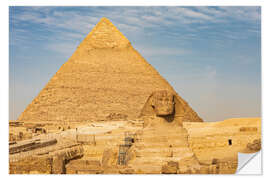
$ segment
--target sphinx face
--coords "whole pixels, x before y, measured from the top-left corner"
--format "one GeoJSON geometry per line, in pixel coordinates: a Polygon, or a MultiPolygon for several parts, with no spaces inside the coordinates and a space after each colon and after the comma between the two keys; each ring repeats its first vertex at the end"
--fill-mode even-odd
{"type": "Polygon", "coordinates": [[[166,116],[170,115],[174,113],[174,98],[173,94],[167,91],[158,91],[154,93],[152,97],[152,107],[153,107],[155,112],[157,116],[166,116]]]}

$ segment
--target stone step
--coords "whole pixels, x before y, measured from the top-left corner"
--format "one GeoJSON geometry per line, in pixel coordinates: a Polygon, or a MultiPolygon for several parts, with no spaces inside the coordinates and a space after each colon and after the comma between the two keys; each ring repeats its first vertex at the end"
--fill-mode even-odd
{"type": "Polygon", "coordinates": [[[187,153],[183,155],[184,154],[179,153],[155,153],[143,152],[139,152],[135,154],[136,156],[136,158],[148,158],[153,159],[151,158],[156,159],[171,159],[169,158],[178,159],[183,159],[185,157],[189,157],[192,153],[187,153]]]}
{"type": "Polygon", "coordinates": [[[133,145],[133,146],[139,149],[155,148],[189,148],[188,143],[183,142],[179,143],[172,143],[168,142],[164,143],[154,142],[139,142],[134,144],[133,145]]]}
{"type": "Polygon", "coordinates": [[[93,170],[83,169],[84,170],[80,169],[82,170],[78,170],[74,171],[77,173],[67,173],[70,174],[103,174],[104,170],[102,169],[97,169],[95,170],[91,169],[93,170]]]}
{"type": "Polygon", "coordinates": [[[145,155],[146,156],[156,156],[160,155],[160,156],[164,155],[165,156],[171,156],[169,155],[173,154],[173,156],[180,156],[178,155],[183,156],[184,154],[188,154],[193,152],[188,148],[185,148],[181,147],[179,148],[147,148],[139,150],[136,150],[136,154],[137,154],[141,156],[145,155]]]}
{"type": "Polygon", "coordinates": [[[174,136],[142,136],[135,138],[139,141],[143,141],[142,140],[147,142],[150,141],[150,142],[153,141],[161,142],[168,141],[187,141],[188,139],[184,137],[176,135],[174,136]]]}
{"type": "Polygon", "coordinates": [[[136,159],[132,160],[132,163],[136,163],[135,164],[140,162],[148,164],[155,163],[153,164],[158,163],[172,161],[180,161],[185,159],[192,158],[194,154],[192,153],[194,152],[187,152],[183,154],[174,154],[173,157],[163,156],[156,156],[152,155],[152,157],[150,154],[144,155],[146,154],[142,154],[142,156],[137,156],[136,159]]]}
{"type": "Polygon", "coordinates": [[[101,163],[99,159],[95,158],[92,157],[92,158],[87,157],[87,158],[84,157],[83,159],[73,160],[69,162],[66,166],[66,173],[69,174],[98,174],[102,172],[103,172],[103,168],[101,167],[101,163]]]}
{"type": "Polygon", "coordinates": [[[162,166],[160,165],[153,165],[155,164],[149,165],[142,164],[140,165],[137,166],[137,165],[132,166],[132,167],[134,170],[136,174],[161,174],[162,166]]]}
{"type": "Polygon", "coordinates": [[[187,134],[187,130],[183,128],[180,127],[176,129],[174,128],[166,128],[168,129],[161,128],[163,129],[155,128],[151,128],[143,129],[143,134],[172,134],[170,133],[179,134],[187,134]]]}
{"type": "Polygon", "coordinates": [[[150,133],[152,134],[146,134],[138,135],[137,137],[138,139],[153,138],[160,138],[158,139],[163,138],[168,138],[166,139],[170,138],[168,139],[174,138],[187,139],[187,136],[185,135],[183,135],[179,133],[168,134],[170,133],[166,134],[162,134],[158,133],[159,134],[154,134],[150,133]]]}

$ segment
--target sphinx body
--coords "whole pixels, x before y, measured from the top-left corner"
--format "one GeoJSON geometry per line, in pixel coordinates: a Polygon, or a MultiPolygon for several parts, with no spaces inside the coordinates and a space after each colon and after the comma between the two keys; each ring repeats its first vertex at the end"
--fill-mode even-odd
{"type": "MultiPolygon", "coordinates": [[[[203,136],[203,124],[208,129],[210,128],[175,91],[171,85],[133,48],[125,36],[106,18],[103,18],[87,36],[67,62],[61,67],[39,94],[27,107],[14,124],[14,131],[10,127],[10,144],[30,138],[56,138],[58,142],[53,144],[43,143],[36,144],[32,142],[27,143],[29,151],[10,154],[10,173],[25,173],[30,174],[34,172],[43,173],[85,173],[89,174],[96,173],[188,173],[222,173],[217,160],[212,161],[214,155],[219,154],[218,158],[223,158],[224,150],[233,150],[227,144],[233,125],[228,126],[229,132],[218,133],[221,138],[216,138],[216,131],[223,128],[211,126],[213,130],[203,136]],[[130,148],[121,156],[119,151],[123,144],[124,134],[127,130],[137,135],[135,141],[129,144],[130,148]],[[128,161],[122,164],[118,161],[120,157],[128,161]],[[83,146],[84,151],[80,151],[81,147],[71,148],[75,146],[83,146]],[[25,159],[25,155],[31,156],[31,160],[25,159]],[[211,137],[211,142],[204,142],[211,137]],[[64,154],[74,154],[68,157],[64,154]],[[83,155],[82,159],[75,159],[83,155]],[[127,171],[121,170],[130,167],[127,171]],[[205,163],[209,165],[202,165],[201,162],[205,163]],[[188,126],[187,122],[193,122],[188,126]],[[213,148],[209,147],[214,143],[213,148]],[[33,128],[33,132],[28,131],[33,128]]],[[[248,126],[240,129],[241,141],[251,136],[250,129],[254,135],[246,151],[255,151],[260,149],[260,141],[256,140],[260,131],[255,131],[248,126]]],[[[238,139],[231,138],[232,146],[237,145],[238,139]]],[[[247,142],[239,143],[239,147],[245,147],[247,142]]],[[[25,142],[16,146],[21,146],[25,149],[25,142]]],[[[238,128],[233,133],[238,133],[238,128]]],[[[237,148],[232,151],[237,152],[237,148]]]]}
{"type": "MultiPolygon", "coordinates": [[[[32,149],[26,152],[20,153],[10,154],[10,160],[15,160],[19,157],[24,161],[10,162],[10,173],[22,173],[17,169],[25,169],[24,173],[31,173],[37,171],[40,173],[63,173],[72,174],[85,173],[89,174],[96,173],[107,173],[119,174],[117,173],[152,174],[168,173],[175,174],[213,174],[234,173],[237,167],[237,152],[252,152],[260,150],[260,141],[258,140],[260,133],[260,119],[240,120],[238,119],[213,123],[191,122],[183,122],[183,118],[186,114],[186,110],[184,105],[173,92],[165,90],[152,92],[146,100],[145,105],[141,113],[141,118],[130,120],[92,123],[87,126],[80,127],[78,129],[68,129],[55,134],[58,142],[53,145],[47,144],[38,144],[39,146],[44,145],[40,150],[30,144],[32,149]],[[63,160],[62,153],[67,154],[75,154],[74,158],[67,161],[63,160]],[[28,152],[35,154],[31,160],[21,157],[28,152]],[[62,148],[63,140],[69,142],[74,141],[74,144],[65,144],[66,149],[59,151],[58,148],[62,148]],[[78,146],[77,143],[81,145],[84,151],[78,151],[69,147],[74,145],[78,146]],[[30,162],[43,162],[37,166],[33,166],[30,162]],[[126,137],[123,135],[128,131],[133,136],[126,137]],[[49,152],[49,157],[43,151],[49,152]],[[129,144],[122,144],[128,140],[129,144]],[[78,155],[81,159],[76,159],[78,155]]],[[[35,138],[42,138],[41,135],[35,138]]]]}
{"type": "Polygon", "coordinates": [[[138,142],[135,142],[133,150],[135,155],[134,158],[129,161],[129,165],[133,167],[137,172],[150,173],[199,173],[200,165],[194,154],[188,144],[188,135],[186,130],[182,126],[182,122],[185,112],[184,107],[172,92],[165,90],[160,90],[152,93],[145,104],[144,108],[142,109],[141,118],[143,120],[144,124],[141,134],[138,134],[138,142]],[[147,166],[150,162],[151,166],[147,166]]]}

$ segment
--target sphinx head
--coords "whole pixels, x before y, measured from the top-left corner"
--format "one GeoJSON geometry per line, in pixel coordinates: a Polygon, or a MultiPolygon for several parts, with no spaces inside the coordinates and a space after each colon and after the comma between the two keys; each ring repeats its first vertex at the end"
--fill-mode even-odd
{"type": "Polygon", "coordinates": [[[172,115],[174,112],[174,107],[175,103],[174,101],[174,97],[173,93],[170,92],[165,90],[161,90],[163,91],[157,91],[153,92],[152,96],[151,105],[153,108],[157,116],[165,116],[172,115]]]}

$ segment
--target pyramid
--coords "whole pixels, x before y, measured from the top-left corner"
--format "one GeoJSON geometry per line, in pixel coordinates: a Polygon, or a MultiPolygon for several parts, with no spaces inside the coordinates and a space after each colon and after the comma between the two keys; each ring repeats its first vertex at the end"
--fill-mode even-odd
{"type": "Polygon", "coordinates": [[[139,117],[142,109],[148,98],[153,91],[163,90],[167,90],[176,94],[178,99],[185,105],[185,121],[203,121],[180,96],[175,91],[165,79],[132,47],[128,39],[106,18],[102,18],[99,22],[80,44],[74,53],[65,64],[63,64],[38,95],[27,107],[23,113],[18,118],[19,121],[40,123],[41,122],[66,123],[84,123],[96,121],[104,121],[113,119],[114,116],[125,119],[133,119],[139,117]]]}

